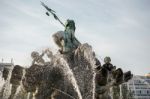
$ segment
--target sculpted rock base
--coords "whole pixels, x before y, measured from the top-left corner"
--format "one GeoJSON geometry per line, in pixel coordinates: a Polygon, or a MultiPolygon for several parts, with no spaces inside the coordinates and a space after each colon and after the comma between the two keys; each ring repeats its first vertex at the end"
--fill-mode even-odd
{"type": "MultiPolygon", "coordinates": [[[[43,66],[41,65],[34,64],[29,68],[22,68],[21,66],[17,65],[16,65],[12,71],[10,82],[12,85],[11,94],[8,99],[34,99],[47,99],[104,99],[104,97],[108,96],[109,96],[109,90],[111,87],[120,85],[120,84],[125,82],[132,78],[131,72],[122,73],[122,69],[117,69],[113,72],[108,72],[108,70],[100,67],[100,68],[99,72],[94,69],[99,65],[100,66],[100,62],[98,62],[97,58],[96,58],[91,46],[87,44],[81,44],[77,49],[65,54],[61,54],[57,53],[58,54],[53,55],[51,63],[43,66]]],[[[105,99],[110,98],[108,97],[105,99]]]]}

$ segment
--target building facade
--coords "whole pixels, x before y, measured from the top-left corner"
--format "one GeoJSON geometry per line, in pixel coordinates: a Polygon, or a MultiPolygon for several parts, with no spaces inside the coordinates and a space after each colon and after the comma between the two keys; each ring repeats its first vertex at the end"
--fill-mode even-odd
{"type": "Polygon", "coordinates": [[[12,60],[10,63],[6,63],[2,62],[0,64],[0,76],[2,79],[3,77],[5,81],[9,76],[11,70],[12,72],[12,70],[14,66],[14,64],[12,60]]]}
{"type": "Polygon", "coordinates": [[[11,69],[13,69],[11,68],[15,65],[12,63],[0,63],[0,71],[3,71],[5,69],[3,68],[11,69]]]}
{"type": "Polygon", "coordinates": [[[128,90],[130,90],[130,93],[131,91],[133,97],[131,98],[136,99],[150,99],[150,76],[140,76],[136,75],[132,78],[134,79],[132,79],[128,82],[126,83],[127,85],[128,90]]]}

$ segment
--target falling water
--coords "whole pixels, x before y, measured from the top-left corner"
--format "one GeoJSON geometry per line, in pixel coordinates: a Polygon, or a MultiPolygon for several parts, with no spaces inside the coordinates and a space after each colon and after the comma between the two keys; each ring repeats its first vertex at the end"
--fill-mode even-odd
{"type": "Polygon", "coordinates": [[[122,93],[122,85],[119,85],[120,91],[120,99],[122,99],[123,98],[122,93]]]}
{"type": "Polygon", "coordinates": [[[1,92],[4,84],[5,82],[3,77],[2,79],[2,72],[0,70],[0,83],[1,81],[0,86],[0,92],[1,92]]]}
{"type": "Polygon", "coordinates": [[[93,86],[93,91],[92,89],[93,93],[92,91],[93,95],[92,99],[95,99],[95,89],[96,85],[95,80],[96,73],[95,73],[94,69],[96,66],[95,65],[96,63],[94,59],[95,59],[92,53],[91,54],[90,56],[91,60],[90,59],[92,67],[93,73],[93,78],[92,82],[93,86]]]}
{"type": "Polygon", "coordinates": [[[6,81],[4,81],[4,83],[2,87],[1,91],[4,91],[2,92],[3,96],[2,94],[2,99],[9,99],[7,98],[11,95],[11,91],[12,85],[10,83],[11,73],[12,75],[12,70],[11,68],[8,75],[8,79],[7,77],[6,81]]]}
{"type": "Polygon", "coordinates": [[[95,81],[95,77],[96,75],[94,71],[93,78],[93,99],[95,99],[95,86],[96,88],[95,81]]]}
{"type": "Polygon", "coordinates": [[[31,92],[28,92],[27,95],[27,99],[31,99],[31,92]]]}
{"type": "MultiPolygon", "coordinates": [[[[76,82],[79,80],[76,80],[75,75],[67,62],[63,56],[62,58],[59,54],[58,57],[56,55],[56,60],[59,60],[60,63],[57,64],[57,62],[53,65],[55,66],[59,65],[60,67],[60,64],[62,69],[64,72],[66,78],[67,76],[67,78],[72,85],[77,94],[77,97],[74,97],[70,95],[71,98],[83,99],[84,95],[82,97],[81,92],[82,89],[79,89],[80,85],[80,82],[76,82]]],[[[95,74],[94,70],[95,64],[95,59],[94,61],[95,57],[93,55],[91,50],[90,49],[85,51],[85,48],[84,50],[85,54],[84,54],[87,61],[89,61],[90,65],[88,68],[88,70],[84,72],[87,72],[89,69],[90,66],[91,71],[90,69],[90,71],[91,74],[88,76],[92,78],[90,79],[91,81],[90,87],[88,87],[89,91],[87,94],[88,94],[87,96],[91,95],[89,96],[91,97],[87,99],[95,99],[95,74]],[[92,95],[94,96],[91,96],[92,95]]],[[[10,79],[12,71],[10,71],[8,79],[4,84],[4,89],[6,90],[7,88],[7,91],[5,91],[3,96],[5,97],[1,99],[8,99],[8,98],[11,94],[11,87],[12,85],[10,83],[10,79]]],[[[14,96],[14,99],[18,99],[16,98],[19,97],[21,95],[25,96],[21,93],[23,93],[22,88],[23,88],[22,83],[22,82],[19,83],[21,84],[17,86],[16,92],[14,96]]],[[[26,99],[29,99],[30,98],[30,94],[32,94],[34,93],[29,93],[25,95],[26,99]]],[[[69,94],[65,93],[62,91],[58,89],[54,89],[60,92],[69,96],[69,94]]],[[[25,74],[25,71],[23,71],[23,78],[25,74]]],[[[35,98],[34,95],[33,96],[33,98],[35,98]]],[[[1,81],[1,77],[0,79],[1,81]]],[[[86,99],[85,97],[84,99],[86,99]]]]}
{"type": "MultiPolygon", "coordinates": [[[[52,89],[54,89],[61,93],[62,93],[67,96],[68,96],[73,99],[76,99],[74,97],[70,95],[65,92],[55,88],[52,89]]],[[[52,97],[52,99],[53,99],[53,98],[52,97]]]]}
{"type": "Polygon", "coordinates": [[[19,94],[21,90],[21,87],[20,84],[16,90],[16,92],[13,98],[16,99],[17,95],[19,95],[19,94]]]}
{"type": "Polygon", "coordinates": [[[0,98],[2,98],[3,94],[4,87],[3,87],[5,83],[4,77],[3,79],[2,77],[2,72],[0,70],[0,98]]]}
{"type": "Polygon", "coordinates": [[[63,66],[64,70],[64,73],[65,71],[66,75],[70,81],[73,85],[74,88],[78,95],[79,99],[82,99],[82,97],[81,93],[77,84],[77,82],[74,75],[67,62],[62,58],[60,60],[62,63],[64,67],[63,66]]]}
{"type": "Polygon", "coordinates": [[[95,78],[96,74],[94,68],[95,70],[96,65],[95,67],[96,62],[95,59],[95,55],[93,54],[92,47],[90,45],[86,44],[84,45],[86,49],[84,49],[85,55],[84,53],[84,57],[91,63],[93,74],[92,85],[93,89],[92,87],[93,91],[92,89],[93,96],[92,99],[95,99],[95,86],[96,88],[95,78]]]}
{"type": "MultiPolygon", "coordinates": [[[[14,98],[18,97],[23,94],[25,95],[22,83],[22,81],[21,79],[20,85],[17,87],[16,92],[14,96],[14,98]]],[[[25,72],[26,73],[24,68],[23,71],[22,80],[25,76],[25,72]]],[[[30,95],[30,93],[27,93],[27,99],[30,99],[28,98],[30,95]]]]}

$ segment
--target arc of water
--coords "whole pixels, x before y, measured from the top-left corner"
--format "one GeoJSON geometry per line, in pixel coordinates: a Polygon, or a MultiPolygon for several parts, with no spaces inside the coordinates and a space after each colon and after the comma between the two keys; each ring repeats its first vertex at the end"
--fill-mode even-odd
{"type": "Polygon", "coordinates": [[[10,84],[10,80],[12,73],[13,67],[12,65],[12,69],[11,67],[8,75],[8,79],[7,77],[6,81],[4,81],[3,90],[2,88],[3,92],[3,94],[2,92],[3,96],[4,99],[9,97],[11,95],[11,91],[12,85],[10,84]]]}
{"type": "Polygon", "coordinates": [[[122,99],[123,98],[122,93],[122,85],[119,85],[120,91],[120,99],[122,99]]]}
{"type": "MultiPolygon", "coordinates": [[[[88,61],[89,59],[89,61],[91,64],[93,72],[93,77],[92,81],[93,87],[92,93],[93,93],[92,99],[95,99],[95,86],[96,88],[95,77],[96,76],[95,69],[96,65],[94,64],[96,64],[95,57],[93,54],[92,47],[88,45],[88,47],[85,47],[87,48],[83,51],[86,53],[87,53],[89,54],[83,54],[86,56],[84,56],[88,61]],[[90,53],[88,52],[92,52],[90,53]]],[[[87,45],[86,44],[86,46],[87,46],[87,45]]],[[[100,56],[100,58],[101,58],[101,57],[100,56]]]]}
{"type": "Polygon", "coordinates": [[[0,70],[0,83],[1,81],[0,86],[0,93],[2,89],[5,82],[3,77],[2,79],[2,72],[0,70]]]}
{"type": "Polygon", "coordinates": [[[51,88],[56,90],[57,90],[57,91],[62,93],[68,96],[73,99],[76,99],[74,97],[70,95],[65,92],[53,87],[51,88]]]}
{"type": "Polygon", "coordinates": [[[77,82],[73,73],[67,62],[62,58],[60,59],[64,67],[64,63],[65,65],[64,70],[65,68],[66,75],[73,85],[73,86],[76,91],[78,95],[79,99],[82,99],[82,96],[78,86],[77,82]]]}

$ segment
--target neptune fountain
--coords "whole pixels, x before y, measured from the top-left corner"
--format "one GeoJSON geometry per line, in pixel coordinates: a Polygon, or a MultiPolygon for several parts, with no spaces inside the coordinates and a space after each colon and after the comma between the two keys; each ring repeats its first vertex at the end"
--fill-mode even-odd
{"type": "Polygon", "coordinates": [[[47,10],[47,15],[52,14],[56,20],[57,20],[65,27],[64,31],[59,31],[53,34],[52,39],[53,37],[54,41],[59,48],[57,53],[54,54],[50,49],[45,49],[41,55],[36,50],[31,53],[32,60],[33,58],[32,64],[28,69],[20,65],[16,65],[10,70],[5,69],[3,70],[1,78],[3,78],[3,85],[0,90],[0,98],[3,99],[111,99],[110,91],[112,87],[117,86],[131,79],[132,75],[130,71],[124,73],[122,69],[112,65],[110,57],[104,58],[105,64],[101,65],[101,63],[96,56],[94,51],[92,50],[92,46],[87,43],[81,44],[75,36],[75,31],[76,29],[74,20],[68,19],[64,25],[56,15],[55,11],[49,8],[43,3],[42,4],[47,10]],[[49,59],[48,63],[42,57],[46,54],[49,59]]]}

